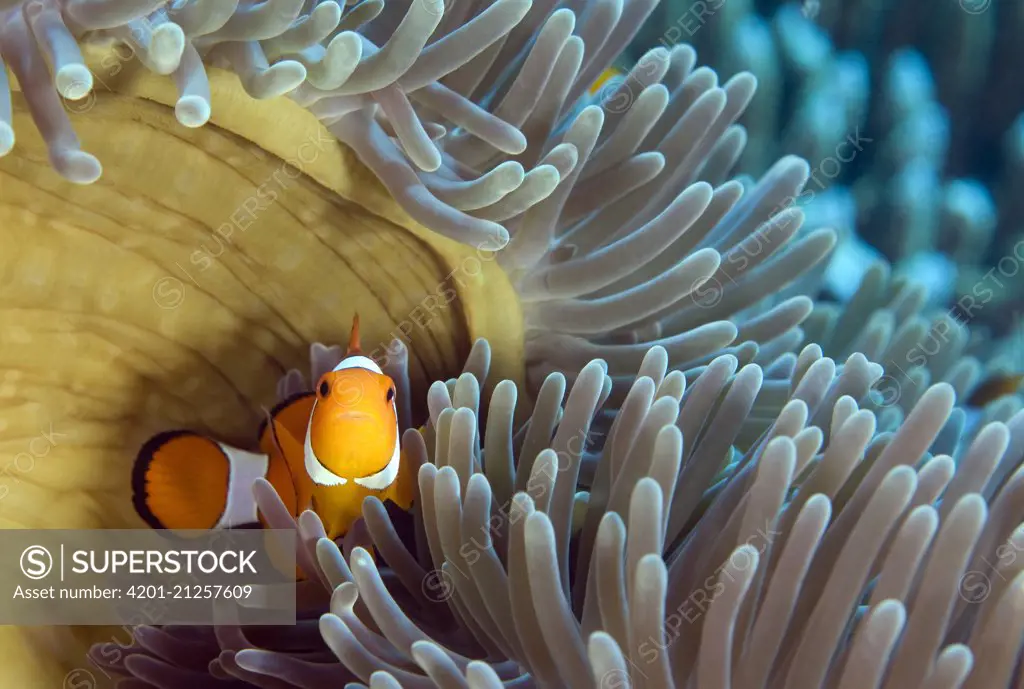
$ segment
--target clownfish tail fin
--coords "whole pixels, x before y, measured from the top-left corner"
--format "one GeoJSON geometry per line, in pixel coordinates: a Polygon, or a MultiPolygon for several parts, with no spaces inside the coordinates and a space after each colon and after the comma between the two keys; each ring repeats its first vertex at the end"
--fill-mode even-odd
{"type": "Polygon", "coordinates": [[[201,435],[186,431],[171,431],[156,435],[142,447],[136,458],[132,474],[133,504],[139,516],[153,528],[179,530],[214,528],[224,513],[227,503],[231,466],[229,459],[219,444],[201,435]]]}
{"type": "Polygon", "coordinates": [[[357,312],[353,318],[353,320],[348,349],[346,356],[356,355],[361,354],[359,322],[359,316],[357,312]]]}
{"type": "Polygon", "coordinates": [[[257,478],[267,478],[270,460],[267,455],[245,451],[216,441],[194,432],[178,430],[159,434],[145,444],[137,456],[132,472],[133,504],[140,517],[152,528],[176,531],[250,527],[260,523],[252,487],[257,478]]]}

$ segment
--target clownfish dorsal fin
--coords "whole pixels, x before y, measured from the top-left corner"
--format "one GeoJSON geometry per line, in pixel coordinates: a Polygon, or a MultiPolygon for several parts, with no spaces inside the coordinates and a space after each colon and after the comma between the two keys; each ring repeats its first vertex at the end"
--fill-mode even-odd
{"type": "Polygon", "coordinates": [[[362,353],[360,343],[359,320],[359,316],[357,312],[353,318],[352,326],[348,348],[346,356],[358,355],[362,353]]]}
{"type": "Polygon", "coordinates": [[[383,374],[382,370],[378,364],[371,358],[362,352],[360,343],[359,320],[358,313],[353,317],[353,325],[347,352],[344,357],[332,370],[336,372],[341,370],[357,368],[365,369],[377,374],[383,374]]]}
{"type": "MultiPolygon", "coordinates": [[[[295,477],[291,469],[290,463],[287,461],[288,457],[281,443],[279,435],[276,421],[270,411],[266,407],[262,407],[264,412],[274,447],[279,453],[287,470],[293,485],[295,485],[295,477]]],[[[287,429],[283,432],[287,433],[287,429]]]]}

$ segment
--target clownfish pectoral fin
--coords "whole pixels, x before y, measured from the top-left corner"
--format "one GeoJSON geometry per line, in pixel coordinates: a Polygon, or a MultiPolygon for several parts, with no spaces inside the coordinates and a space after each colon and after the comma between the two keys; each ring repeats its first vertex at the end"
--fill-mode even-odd
{"type": "Polygon", "coordinates": [[[148,441],[139,452],[132,471],[133,503],[138,513],[152,528],[178,530],[251,527],[259,523],[252,487],[256,479],[267,476],[270,461],[268,456],[238,449],[189,431],[172,431],[159,434],[148,441]]]}
{"type": "Polygon", "coordinates": [[[313,484],[305,468],[304,443],[300,442],[287,427],[268,415],[268,433],[273,446],[269,454],[271,460],[267,478],[275,488],[291,515],[297,517],[312,505],[312,494],[313,484]]]}
{"type": "Polygon", "coordinates": [[[418,474],[420,467],[414,465],[414,461],[403,451],[402,453],[398,475],[389,490],[388,498],[403,510],[409,510],[415,500],[418,490],[418,474]]]}
{"type": "Polygon", "coordinates": [[[260,450],[272,458],[268,478],[278,492],[291,512],[295,517],[308,507],[312,486],[304,465],[304,440],[315,402],[315,395],[311,392],[302,392],[287,398],[270,410],[268,419],[261,422],[259,430],[260,450]],[[286,490],[285,484],[291,487],[286,490]]]}

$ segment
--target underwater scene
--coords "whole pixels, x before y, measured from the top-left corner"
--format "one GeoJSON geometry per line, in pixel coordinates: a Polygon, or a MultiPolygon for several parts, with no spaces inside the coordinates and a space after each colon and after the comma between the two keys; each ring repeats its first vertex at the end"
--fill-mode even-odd
{"type": "Polygon", "coordinates": [[[1024,0],[0,0],[0,686],[33,689],[1020,689],[1024,680],[1024,412],[1024,0]]]}

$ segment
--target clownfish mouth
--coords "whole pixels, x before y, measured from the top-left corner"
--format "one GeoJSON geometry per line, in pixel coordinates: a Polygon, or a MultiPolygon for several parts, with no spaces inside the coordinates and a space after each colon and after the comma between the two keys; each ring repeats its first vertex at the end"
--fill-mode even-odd
{"type": "MultiPolygon", "coordinates": [[[[310,429],[307,428],[304,451],[304,463],[306,471],[314,483],[321,486],[337,486],[346,485],[349,479],[338,475],[328,469],[317,456],[312,446],[310,429]]],[[[401,456],[399,442],[397,437],[392,455],[386,466],[379,471],[369,475],[352,479],[357,484],[372,490],[383,490],[387,488],[394,482],[398,475],[401,456]]]]}
{"type": "Polygon", "coordinates": [[[392,456],[387,465],[379,471],[371,475],[354,479],[355,483],[372,490],[384,490],[394,482],[398,475],[401,454],[397,437],[392,456]]]}

